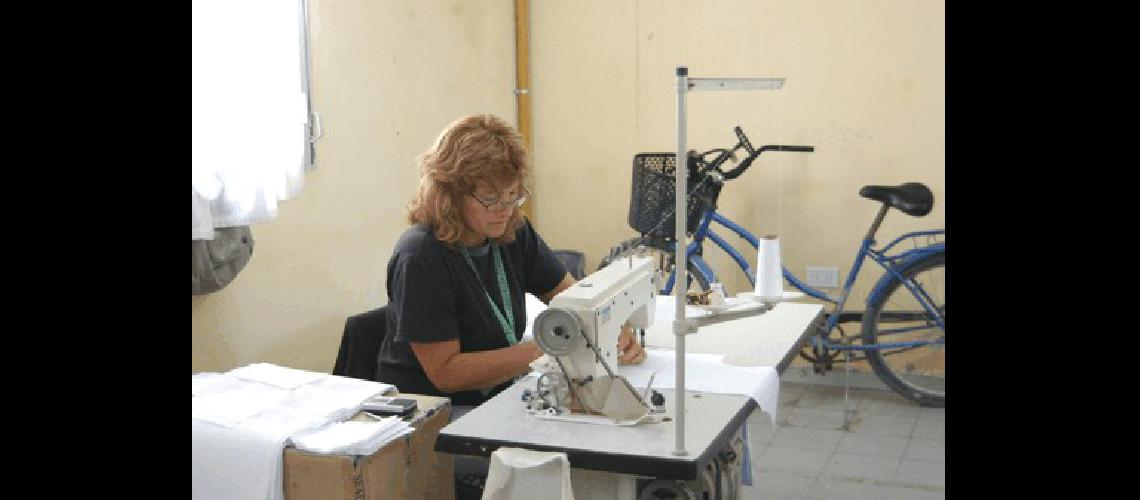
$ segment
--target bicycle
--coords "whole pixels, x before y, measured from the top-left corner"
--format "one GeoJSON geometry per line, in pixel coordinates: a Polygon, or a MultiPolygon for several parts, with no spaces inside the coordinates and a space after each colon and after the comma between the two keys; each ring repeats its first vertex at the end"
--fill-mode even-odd
{"type": "MultiPolygon", "coordinates": [[[[808,296],[834,305],[820,329],[799,354],[820,374],[832,369],[834,360],[843,352],[848,363],[866,359],[876,375],[891,389],[923,406],[943,407],[945,403],[945,229],[906,232],[881,248],[875,248],[875,236],[887,212],[893,208],[913,217],[926,216],[933,206],[933,194],[921,183],[907,183],[897,186],[863,186],[859,195],[882,204],[860,246],[838,297],[833,297],[804,283],[785,267],[781,271],[786,282],[808,296]],[[848,297],[867,257],[883,268],[883,273],[870,290],[865,311],[847,311],[848,297]],[[839,323],[861,323],[861,335],[846,335],[839,323]],[[903,242],[910,240],[914,248],[889,253],[903,242]],[[856,358],[852,351],[862,351],[863,357],[856,358]]],[[[716,202],[724,182],[742,175],[764,151],[813,152],[813,146],[766,145],[756,150],[739,126],[733,129],[739,141],[731,149],[717,148],[700,153],[688,152],[686,232],[693,238],[687,247],[688,287],[694,283],[704,292],[719,279],[702,255],[706,238],[727,253],[755,287],[755,272],[744,257],[710,227],[713,221],[745,239],[755,250],[759,241],[752,233],[716,211],[716,202]],[[748,157],[727,171],[720,168],[742,148],[748,157]],[[717,154],[710,162],[705,158],[717,154]]],[[[670,295],[676,277],[672,258],[675,245],[674,226],[675,153],[643,153],[635,155],[628,224],[642,236],[628,239],[611,248],[599,268],[644,246],[661,253],[661,269],[670,273],[660,294],[670,295]]]]}

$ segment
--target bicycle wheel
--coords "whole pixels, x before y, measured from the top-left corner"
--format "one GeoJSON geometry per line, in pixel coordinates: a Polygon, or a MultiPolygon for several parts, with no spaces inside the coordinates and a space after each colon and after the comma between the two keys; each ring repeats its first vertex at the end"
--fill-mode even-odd
{"type": "MultiPolygon", "coordinates": [[[[658,246],[670,246],[666,243],[656,242],[647,242],[639,238],[631,238],[620,242],[612,247],[606,256],[602,258],[598,266],[599,270],[617,260],[638,252],[638,246],[645,246],[644,251],[646,255],[655,257],[658,263],[658,269],[662,270],[666,280],[673,269],[673,253],[663,250],[658,246]]],[[[711,287],[705,276],[701,274],[693,263],[689,262],[687,267],[689,272],[689,288],[692,292],[694,283],[700,292],[708,291],[711,287]]]]}
{"type": "MultiPolygon", "coordinates": [[[[938,342],[924,345],[866,350],[866,357],[873,370],[883,382],[900,394],[924,406],[945,407],[945,330],[939,327],[912,292],[897,279],[891,281],[873,303],[869,303],[863,320],[862,335],[864,344],[903,342],[938,342]]],[[[910,282],[924,290],[945,322],[945,252],[933,254],[910,265],[900,273],[910,282]]]]}

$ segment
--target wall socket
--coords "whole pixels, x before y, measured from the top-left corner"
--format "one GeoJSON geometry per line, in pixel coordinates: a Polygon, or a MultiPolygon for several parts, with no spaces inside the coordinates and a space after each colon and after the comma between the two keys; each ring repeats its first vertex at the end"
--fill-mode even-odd
{"type": "Polygon", "coordinates": [[[806,266],[806,284],[813,287],[830,288],[839,288],[839,274],[838,267],[806,266]]]}

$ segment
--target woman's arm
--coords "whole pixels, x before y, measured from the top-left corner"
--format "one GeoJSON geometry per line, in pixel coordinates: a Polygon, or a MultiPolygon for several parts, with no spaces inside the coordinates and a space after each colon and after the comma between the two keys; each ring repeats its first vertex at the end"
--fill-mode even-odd
{"type": "MultiPolygon", "coordinates": [[[[438,342],[410,342],[412,349],[430,381],[440,390],[447,393],[490,388],[530,371],[529,364],[543,354],[540,347],[534,342],[524,341],[510,347],[478,352],[461,353],[458,339],[438,342]]],[[[572,275],[566,273],[561,282],[549,292],[538,298],[547,304],[555,296],[576,283],[572,275]]]]}
{"type": "Polygon", "coordinates": [[[529,341],[522,342],[510,347],[478,352],[461,353],[458,339],[438,342],[410,342],[412,349],[430,381],[440,390],[447,393],[490,388],[530,371],[529,363],[540,357],[543,353],[536,343],[529,341]]]}
{"type": "Polygon", "coordinates": [[[552,299],[560,293],[576,283],[576,279],[571,274],[567,272],[559,284],[554,287],[551,291],[538,297],[544,304],[549,304],[552,299]]]}

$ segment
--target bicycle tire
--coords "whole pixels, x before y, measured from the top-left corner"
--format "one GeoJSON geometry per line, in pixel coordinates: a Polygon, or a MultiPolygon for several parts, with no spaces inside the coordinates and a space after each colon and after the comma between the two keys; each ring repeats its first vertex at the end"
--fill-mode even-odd
{"type": "MultiPolygon", "coordinates": [[[[876,344],[881,339],[886,342],[942,339],[942,343],[923,347],[883,349],[867,349],[866,354],[867,360],[878,377],[893,390],[922,406],[945,407],[945,331],[933,322],[912,293],[897,278],[889,282],[873,303],[869,303],[863,320],[862,337],[865,345],[876,344]],[[884,326],[889,323],[893,329],[898,326],[913,328],[928,326],[902,338],[883,332],[891,329],[884,326]],[[882,321],[885,315],[890,321],[882,321]]],[[[931,298],[945,321],[945,252],[938,252],[910,264],[899,272],[908,280],[916,280],[931,298]]]]}
{"type": "MultiPolygon", "coordinates": [[[[600,262],[598,268],[600,270],[615,261],[637,251],[639,245],[644,243],[642,238],[631,238],[622,241],[611,247],[608,253],[600,262]]],[[[688,266],[690,289],[694,280],[702,293],[711,289],[710,284],[705,276],[701,274],[693,263],[689,261],[688,266]]],[[[645,251],[665,256],[658,261],[662,269],[670,270],[673,266],[673,254],[651,245],[645,245],[645,251]]],[[[664,276],[668,279],[668,273],[664,276]]]]}

